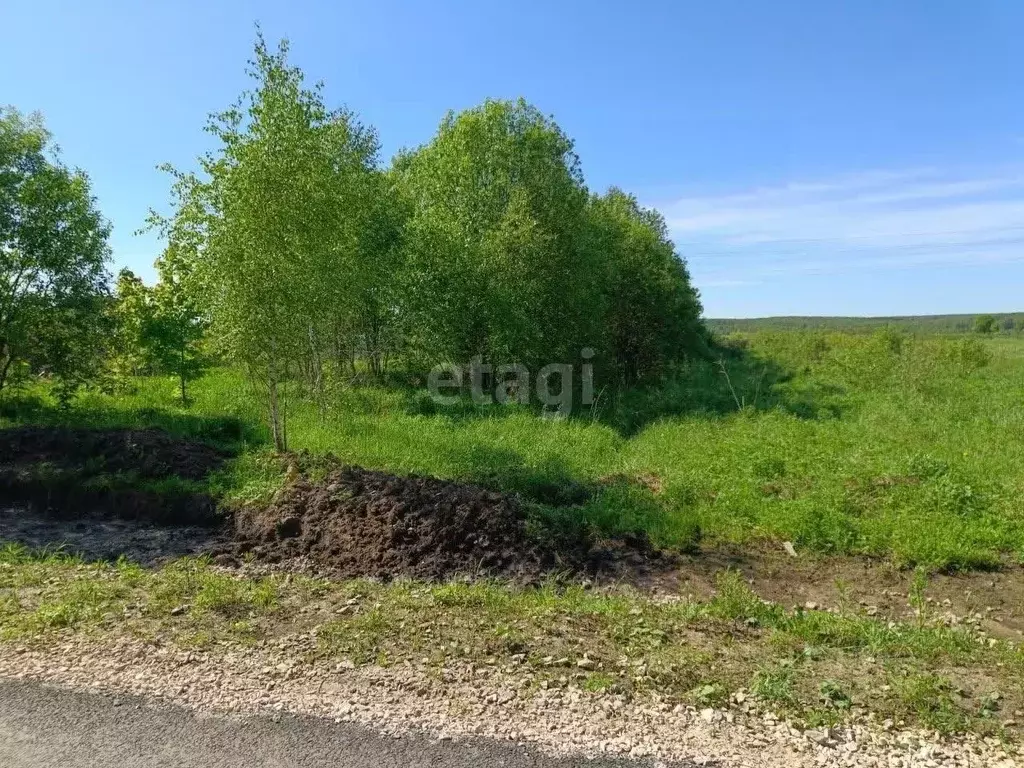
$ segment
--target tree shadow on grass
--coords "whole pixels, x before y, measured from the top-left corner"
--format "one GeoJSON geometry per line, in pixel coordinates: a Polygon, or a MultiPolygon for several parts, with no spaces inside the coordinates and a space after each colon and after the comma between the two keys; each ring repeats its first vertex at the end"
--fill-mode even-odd
{"type": "MultiPolygon", "coordinates": [[[[675,510],[681,502],[673,493],[664,494],[648,484],[650,479],[619,474],[598,478],[581,478],[561,459],[550,457],[540,463],[527,464],[515,450],[486,448],[472,451],[473,471],[460,478],[500,492],[516,494],[524,503],[528,528],[535,537],[572,559],[592,550],[597,543],[617,541],[633,553],[654,552],[653,544],[679,550],[691,550],[700,542],[700,528],[690,519],[675,510]]],[[[469,457],[453,456],[469,461],[469,457]]]]}
{"type": "Polygon", "coordinates": [[[624,437],[632,436],[649,424],[664,418],[693,415],[720,417],[746,410],[761,411],[780,410],[802,419],[833,419],[842,417],[845,407],[843,388],[802,379],[798,387],[794,385],[794,374],[775,361],[761,357],[738,345],[721,345],[712,349],[712,357],[688,361],[657,381],[608,395],[605,402],[599,397],[591,409],[580,414],[579,418],[590,418],[613,427],[624,437]]]}
{"type": "Polygon", "coordinates": [[[530,502],[551,506],[570,506],[584,504],[592,496],[594,484],[579,479],[565,462],[555,457],[549,457],[539,464],[528,464],[521,454],[511,449],[479,446],[468,449],[462,449],[452,458],[469,469],[461,479],[498,491],[517,494],[530,502]]]}
{"type": "Polygon", "coordinates": [[[259,445],[269,441],[266,427],[232,416],[214,416],[149,407],[139,408],[124,407],[111,404],[97,405],[91,402],[87,408],[73,404],[67,409],[46,402],[34,394],[6,393],[0,400],[0,419],[14,424],[89,429],[160,429],[176,437],[202,441],[234,454],[245,444],[259,445]]]}
{"type": "MultiPolygon", "coordinates": [[[[689,360],[654,380],[624,389],[594,381],[595,395],[593,405],[583,404],[580,377],[575,375],[571,418],[608,425],[624,437],[632,436],[649,424],[663,418],[692,415],[721,417],[745,410],[763,411],[780,410],[803,419],[832,419],[842,417],[845,407],[844,390],[836,386],[797,377],[777,361],[757,355],[741,345],[725,343],[711,348],[708,357],[689,360]]],[[[403,396],[405,412],[411,415],[442,416],[456,423],[485,419],[509,418],[526,413],[540,417],[544,410],[534,397],[530,404],[474,403],[466,391],[451,402],[441,405],[425,388],[407,383],[397,387],[403,396]]]]}

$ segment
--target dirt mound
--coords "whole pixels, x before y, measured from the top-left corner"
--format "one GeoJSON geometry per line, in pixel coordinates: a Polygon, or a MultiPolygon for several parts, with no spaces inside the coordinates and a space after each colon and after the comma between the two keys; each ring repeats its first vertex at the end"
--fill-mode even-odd
{"type": "Polygon", "coordinates": [[[234,553],[251,553],[264,562],[304,561],[313,568],[341,577],[367,576],[381,578],[405,577],[438,580],[460,575],[495,575],[532,578],[554,563],[526,534],[526,516],[516,498],[471,485],[417,476],[397,476],[350,466],[331,470],[325,479],[315,482],[302,475],[285,487],[268,507],[238,510],[234,516],[234,553]]]}
{"type": "Polygon", "coordinates": [[[658,557],[645,540],[595,544],[585,527],[529,520],[519,495],[499,492],[477,485],[416,476],[400,476],[343,465],[334,457],[302,454],[275,457],[290,479],[270,503],[222,512],[211,495],[188,483],[161,482],[170,479],[199,482],[229,457],[212,447],[155,430],[97,430],[54,427],[21,427],[0,431],[0,540],[17,541],[33,548],[69,547],[91,557],[115,557],[121,551],[148,562],[186,553],[207,552],[226,565],[250,554],[259,562],[307,569],[339,577],[412,578],[439,581],[457,576],[497,576],[532,582],[553,571],[598,576],[645,568],[658,557]]]}
{"type": "Polygon", "coordinates": [[[83,429],[33,426],[0,430],[0,506],[20,507],[56,520],[96,519],[141,521],[161,525],[186,525],[215,526],[223,522],[210,495],[183,486],[160,487],[160,481],[172,479],[197,482],[222,465],[228,455],[203,443],[182,439],[156,429],[83,429]]]}
{"type": "Polygon", "coordinates": [[[176,437],[157,429],[82,429],[31,426],[0,430],[0,466],[50,464],[60,468],[86,471],[92,474],[129,472],[147,479],[174,477],[197,482],[222,465],[226,457],[223,453],[205,444],[176,437]]]}

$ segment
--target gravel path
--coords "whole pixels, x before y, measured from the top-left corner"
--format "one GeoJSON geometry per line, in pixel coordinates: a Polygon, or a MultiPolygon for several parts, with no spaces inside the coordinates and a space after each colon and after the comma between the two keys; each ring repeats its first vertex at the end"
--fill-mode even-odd
{"type": "Polygon", "coordinates": [[[592,762],[571,758],[552,758],[513,744],[480,738],[455,742],[410,735],[400,739],[383,737],[368,727],[309,717],[204,716],[183,708],[152,704],[144,698],[77,693],[32,683],[0,682],[0,764],[9,768],[105,768],[118,765],[125,768],[188,767],[215,768],[391,768],[573,768],[584,764],[597,768],[625,768],[630,760],[607,758],[592,762]]]}
{"type": "Polygon", "coordinates": [[[387,737],[411,737],[410,745],[485,736],[504,741],[513,750],[529,744],[552,756],[623,756],[651,759],[654,765],[669,763],[744,768],[842,766],[884,768],[947,767],[1008,768],[1024,764],[1004,752],[995,740],[970,737],[946,742],[923,733],[889,732],[858,725],[850,729],[804,733],[775,718],[744,713],[742,707],[725,711],[692,709],[651,700],[630,702],[613,695],[591,695],[572,688],[529,692],[510,671],[486,666],[428,670],[411,665],[385,669],[342,664],[329,668],[303,663],[294,648],[265,648],[199,653],[149,645],[129,638],[106,642],[75,638],[42,648],[20,649],[0,646],[0,679],[54,682],[68,688],[119,696],[134,695],[207,713],[270,714],[320,717],[369,727],[387,737]]]}

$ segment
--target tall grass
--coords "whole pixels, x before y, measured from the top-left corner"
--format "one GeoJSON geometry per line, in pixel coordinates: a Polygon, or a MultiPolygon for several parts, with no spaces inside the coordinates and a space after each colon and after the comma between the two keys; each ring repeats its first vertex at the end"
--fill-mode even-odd
{"type": "MultiPolygon", "coordinates": [[[[819,552],[864,553],[935,568],[989,567],[1024,556],[1024,339],[916,338],[884,330],[870,335],[814,332],[761,332],[734,338],[720,363],[696,362],[658,385],[617,398],[602,414],[550,421],[525,408],[424,408],[422,393],[368,386],[335,391],[323,407],[293,398],[287,426],[292,447],[369,467],[478,481],[523,493],[553,517],[589,524],[607,535],[642,529],[660,543],[680,545],[773,538],[819,552]]],[[[176,404],[173,380],[142,379],[133,393],[116,396],[86,393],[67,414],[55,413],[44,400],[26,411],[23,400],[3,406],[6,422],[55,420],[102,425],[153,424],[214,440],[233,441],[249,456],[239,462],[231,493],[273,482],[258,460],[268,440],[259,404],[237,372],[218,368],[194,384],[194,401],[186,408],[176,404]]]]}

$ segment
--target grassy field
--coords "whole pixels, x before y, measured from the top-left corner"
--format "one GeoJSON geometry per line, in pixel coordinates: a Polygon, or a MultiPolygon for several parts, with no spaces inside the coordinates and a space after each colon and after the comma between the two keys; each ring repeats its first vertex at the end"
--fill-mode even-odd
{"type": "MultiPolygon", "coordinates": [[[[856,712],[944,731],[972,730],[1014,738],[1024,702],[1022,645],[1010,636],[989,634],[982,619],[1005,612],[966,597],[952,622],[942,595],[957,596],[955,584],[929,596],[943,576],[928,573],[1006,567],[1015,579],[1024,551],[1024,338],[912,336],[886,330],[868,333],[765,331],[731,337],[717,360],[697,362],[647,390],[635,391],[568,419],[547,419],[528,408],[437,406],[415,387],[337,387],[321,404],[290,398],[287,423],[292,449],[335,458],[373,468],[470,480],[521,493],[542,526],[586,526],[601,536],[644,531],[658,544],[702,551],[694,560],[707,560],[717,547],[781,552],[781,542],[792,542],[812,574],[816,555],[865,555],[898,568],[914,565],[888,614],[844,597],[833,606],[767,603],[734,570],[719,570],[712,591],[667,601],[618,586],[593,590],[562,584],[529,589],[493,582],[443,584],[344,582],[213,568],[207,560],[186,558],[154,569],[123,561],[90,563],[11,545],[0,551],[0,643],[33,644],[67,636],[109,638],[125,635],[214,653],[288,636],[301,645],[303,657],[332,667],[341,660],[361,665],[425,664],[435,670],[469,662],[519,670],[531,686],[578,686],[586,695],[658,693],[699,707],[727,706],[749,695],[761,710],[787,713],[808,725],[837,724],[856,712]]],[[[237,372],[220,367],[196,382],[188,407],[176,402],[176,381],[150,378],[117,395],[85,392],[67,412],[57,408],[42,385],[6,395],[0,406],[0,426],[28,423],[103,426],[155,426],[233,448],[238,457],[204,483],[230,503],[265,498],[284,483],[286,463],[273,456],[256,398],[237,372]]]]}
{"type": "MultiPolygon", "coordinates": [[[[320,406],[294,398],[289,404],[288,429],[291,447],[374,468],[471,480],[522,493],[542,521],[554,525],[587,525],[606,535],[643,530],[658,544],[685,547],[776,539],[813,552],[864,554],[934,569],[989,568],[1024,558],[1024,337],[916,337],[884,329],[871,334],[770,330],[732,337],[719,362],[697,362],[654,387],[597,405],[596,411],[564,420],[543,419],[527,408],[455,406],[441,409],[416,389],[338,388],[320,406]]],[[[41,388],[8,397],[2,411],[3,423],[34,422],[154,425],[244,447],[240,460],[214,482],[231,499],[265,496],[282,482],[280,465],[269,460],[258,402],[236,371],[215,369],[193,385],[193,402],[185,408],[175,402],[175,381],[140,379],[132,392],[114,396],[91,392],[79,397],[70,412],[56,411],[41,388]]]]}
{"type": "MultiPolygon", "coordinates": [[[[948,315],[856,317],[826,316],[782,316],[758,318],[710,319],[706,321],[709,328],[716,333],[755,332],[766,330],[817,330],[821,331],[870,332],[885,328],[911,333],[954,334],[974,331],[977,314],[953,314],[948,315]]],[[[1008,334],[1019,334],[1024,327],[1024,313],[992,313],[998,331],[1008,334]]]]}

